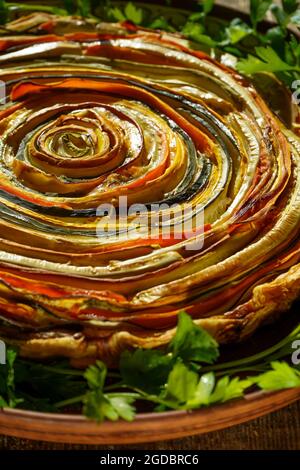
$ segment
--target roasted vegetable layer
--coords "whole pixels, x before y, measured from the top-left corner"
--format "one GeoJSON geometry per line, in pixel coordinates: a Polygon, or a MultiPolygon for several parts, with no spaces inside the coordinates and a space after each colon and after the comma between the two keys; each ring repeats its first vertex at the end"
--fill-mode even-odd
{"type": "Polygon", "coordinates": [[[0,202],[1,206],[0,271],[0,336],[11,343],[20,345],[22,354],[30,357],[67,356],[80,360],[99,357],[111,363],[123,348],[134,346],[155,348],[171,340],[179,311],[183,309],[222,343],[241,340],[265,322],[286,311],[300,293],[300,141],[296,134],[282,125],[247,79],[202,52],[193,50],[180,36],[139,29],[129,24],[107,25],[68,23],[68,33],[57,18],[47,15],[34,15],[8,25],[8,30],[18,32],[0,38],[0,79],[6,84],[7,100],[0,108],[0,202]],[[124,217],[122,204],[125,200],[127,211],[124,217]]]}

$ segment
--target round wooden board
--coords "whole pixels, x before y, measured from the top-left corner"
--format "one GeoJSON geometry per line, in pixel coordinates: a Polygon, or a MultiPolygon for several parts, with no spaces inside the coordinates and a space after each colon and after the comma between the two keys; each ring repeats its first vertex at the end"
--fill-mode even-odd
{"type": "Polygon", "coordinates": [[[300,399],[300,388],[295,388],[273,393],[258,392],[250,394],[244,399],[236,400],[226,404],[211,407],[191,412],[176,411],[172,412],[139,414],[133,422],[126,422],[122,420],[115,422],[106,422],[98,424],[79,415],[39,413],[21,410],[6,409],[0,412],[0,433],[14,437],[73,444],[130,444],[159,441],[184,437],[219,430],[248,421],[281,408],[300,399]]]}

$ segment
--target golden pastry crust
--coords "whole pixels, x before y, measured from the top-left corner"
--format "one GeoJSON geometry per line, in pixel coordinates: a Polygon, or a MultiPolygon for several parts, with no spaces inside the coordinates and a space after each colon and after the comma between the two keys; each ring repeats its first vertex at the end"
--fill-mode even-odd
{"type": "MultiPolygon", "coordinates": [[[[117,364],[121,351],[130,348],[143,348],[150,349],[159,348],[168,344],[175,334],[175,328],[161,333],[148,332],[146,336],[142,336],[125,331],[119,331],[102,338],[93,337],[93,330],[89,327],[80,332],[69,334],[65,331],[57,331],[47,338],[47,333],[32,334],[30,339],[13,339],[7,335],[7,331],[2,331],[2,335],[8,341],[19,347],[21,356],[37,359],[43,359],[62,356],[70,358],[75,366],[84,366],[96,359],[100,359],[113,366],[117,364]]],[[[300,295],[300,263],[290,269],[287,273],[281,275],[272,282],[258,286],[254,288],[252,298],[246,303],[240,306],[223,316],[195,320],[195,323],[208,331],[220,344],[224,344],[242,341],[251,335],[257,328],[266,323],[272,322],[289,310],[292,304],[300,295]]]]}

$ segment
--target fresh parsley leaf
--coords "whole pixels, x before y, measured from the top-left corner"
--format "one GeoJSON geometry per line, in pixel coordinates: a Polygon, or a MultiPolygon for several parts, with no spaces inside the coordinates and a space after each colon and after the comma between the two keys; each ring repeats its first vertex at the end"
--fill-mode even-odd
{"type": "Polygon", "coordinates": [[[171,402],[175,402],[179,406],[184,404],[191,399],[195,394],[198,381],[198,374],[190,369],[178,359],[174,366],[169,375],[166,387],[161,396],[164,399],[171,402]]]}
{"type": "Polygon", "coordinates": [[[298,63],[299,65],[300,53],[300,44],[294,36],[292,36],[288,44],[292,52],[298,63]]]}
{"type": "Polygon", "coordinates": [[[134,351],[124,351],[121,356],[120,363],[120,370],[122,378],[125,384],[134,388],[138,388],[149,393],[153,393],[158,392],[160,388],[167,381],[168,375],[172,367],[172,357],[162,352],[154,350],[147,350],[137,349],[134,351]]]}
{"type": "Polygon", "coordinates": [[[286,30],[287,27],[290,20],[290,15],[285,12],[279,5],[275,4],[274,3],[271,7],[271,11],[273,15],[277,21],[282,30],[286,30]]]}
{"type": "Polygon", "coordinates": [[[0,0],[0,24],[5,24],[7,22],[8,16],[8,7],[5,0],[0,0]]]}
{"type": "Polygon", "coordinates": [[[77,0],[77,7],[78,15],[79,15],[85,18],[85,17],[89,17],[91,14],[91,0],[77,0]]]}
{"type": "MultiPolygon", "coordinates": [[[[201,23],[205,15],[203,11],[200,12],[196,12],[191,14],[188,18],[188,22],[195,22],[200,21],[201,23]]],[[[203,28],[204,30],[204,25],[203,28]]]]}
{"type": "Polygon", "coordinates": [[[170,380],[177,374],[178,370],[183,370],[195,362],[213,363],[219,355],[218,346],[215,340],[204,330],[198,327],[186,313],[180,313],[176,333],[170,344],[168,354],[155,350],[146,350],[138,349],[134,351],[126,351],[121,355],[120,364],[120,370],[123,381],[126,385],[143,391],[147,393],[158,393],[167,381],[169,384],[168,389],[170,390],[170,380]]]}
{"type": "Polygon", "coordinates": [[[130,421],[134,418],[135,412],[135,408],[131,405],[134,399],[125,395],[115,395],[111,397],[103,392],[107,371],[105,364],[100,361],[96,361],[96,364],[88,367],[84,375],[87,381],[90,390],[87,392],[83,398],[83,411],[86,416],[99,422],[101,422],[106,418],[110,420],[115,421],[120,418],[130,421]]]}
{"type": "Polygon", "coordinates": [[[87,380],[88,386],[92,389],[98,389],[102,390],[104,386],[107,373],[107,369],[106,365],[102,362],[98,360],[94,365],[89,366],[86,370],[84,374],[85,379],[87,380]]]}
{"type": "Polygon", "coordinates": [[[143,17],[143,13],[142,9],[137,7],[131,2],[129,2],[125,7],[124,12],[127,20],[128,20],[138,25],[139,25],[142,23],[143,17]]]}
{"type": "Polygon", "coordinates": [[[274,49],[268,46],[266,47],[260,46],[255,49],[256,53],[258,57],[249,54],[247,59],[241,59],[237,64],[237,70],[243,74],[250,75],[261,72],[269,72],[274,73],[279,72],[283,72],[295,70],[300,71],[299,67],[295,65],[291,65],[281,59],[274,49]]]}
{"type": "Polygon", "coordinates": [[[134,419],[135,415],[135,409],[132,405],[132,403],[136,400],[133,398],[124,396],[120,395],[121,396],[117,396],[109,398],[110,403],[118,415],[118,417],[119,417],[127,421],[131,421],[134,419]]]}
{"type": "MultiPolygon", "coordinates": [[[[0,368],[0,407],[7,406],[46,411],[56,411],[57,407],[83,403],[83,413],[89,418],[100,422],[106,419],[114,421],[118,419],[133,420],[136,412],[134,405],[135,400],[146,400],[156,406],[156,410],[175,409],[185,409],[189,410],[224,402],[244,396],[246,390],[254,386],[268,391],[294,387],[300,387],[300,371],[284,362],[272,361],[270,370],[243,380],[238,375],[240,363],[247,367],[247,359],[231,362],[231,371],[228,371],[228,363],[223,371],[216,365],[223,376],[217,380],[214,371],[209,371],[201,375],[192,367],[195,356],[199,355],[199,349],[190,351],[190,336],[196,335],[195,343],[202,349],[207,339],[203,342],[203,330],[198,328],[187,314],[181,312],[176,335],[168,352],[144,350],[123,353],[123,384],[112,384],[113,389],[134,388],[134,393],[119,391],[115,393],[107,393],[108,387],[106,389],[107,368],[105,364],[99,361],[87,368],[85,372],[71,369],[66,361],[50,364],[40,364],[20,359],[12,348],[7,350],[7,364],[0,368]],[[64,398],[60,403],[54,405],[53,400],[55,394],[64,398]],[[36,394],[31,394],[27,392],[29,382],[36,394]],[[83,394],[74,396],[77,385],[83,394]],[[185,362],[184,358],[187,351],[189,360],[185,362]],[[18,398],[15,392],[16,386],[18,390],[18,398]]],[[[299,337],[299,327],[264,354],[257,355],[263,360],[259,367],[268,368],[268,360],[291,353],[291,340],[299,337]]],[[[254,370],[259,366],[257,357],[254,366],[254,370]]],[[[250,367],[253,359],[249,358],[250,367]]],[[[207,354],[207,346],[203,349],[207,354]]]]}
{"type": "Polygon", "coordinates": [[[125,21],[126,19],[125,15],[123,13],[120,8],[116,7],[112,8],[110,8],[108,14],[111,19],[117,21],[125,21]]]}
{"type": "Polygon", "coordinates": [[[263,43],[272,47],[280,57],[284,57],[286,60],[285,53],[285,44],[286,46],[285,33],[280,26],[276,26],[274,27],[269,29],[266,33],[266,34],[260,36],[261,39],[263,43]]]}
{"type": "Polygon", "coordinates": [[[205,30],[206,18],[213,8],[214,4],[214,0],[205,0],[201,1],[198,1],[198,6],[200,10],[189,15],[189,16],[183,28],[183,34],[184,34],[194,41],[206,44],[206,42],[204,42],[202,37],[200,41],[200,36],[204,34],[205,30]]]}
{"type": "Polygon", "coordinates": [[[108,17],[115,21],[124,21],[128,20],[138,25],[140,25],[143,21],[143,9],[136,7],[132,2],[128,2],[125,7],[123,11],[118,7],[112,7],[108,8],[108,17]]]}
{"type": "Polygon", "coordinates": [[[188,405],[189,408],[197,408],[203,405],[209,405],[211,398],[210,398],[214,388],[215,384],[215,375],[212,371],[202,375],[198,383],[193,397],[189,400],[188,405]]]}
{"type": "Polygon", "coordinates": [[[14,367],[17,355],[17,352],[11,348],[6,349],[6,364],[0,366],[0,408],[6,406],[13,408],[23,401],[16,396],[15,385],[15,372],[14,367]]]}
{"type": "Polygon", "coordinates": [[[204,28],[202,24],[189,21],[184,26],[181,32],[189,39],[198,43],[206,45],[209,47],[215,47],[217,44],[217,42],[213,40],[209,35],[204,34],[204,28]]]}
{"type": "Polygon", "coordinates": [[[283,31],[287,34],[288,33],[287,29],[290,23],[300,27],[300,5],[299,1],[288,0],[286,1],[282,1],[283,8],[276,4],[271,5],[271,9],[272,13],[275,18],[283,31]]]}
{"type": "Polygon", "coordinates": [[[265,18],[266,14],[271,6],[272,2],[272,0],[251,0],[250,3],[250,17],[253,27],[256,29],[258,23],[262,21],[265,18]]]}
{"type": "Polygon", "coordinates": [[[214,4],[214,0],[201,0],[203,1],[199,3],[202,5],[203,11],[207,16],[208,12],[209,14],[213,8],[214,4]]]}
{"type": "Polygon", "coordinates": [[[2,396],[0,396],[0,409],[10,406],[8,404],[2,396]]]}
{"type": "Polygon", "coordinates": [[[20,3],[13,3],[2,1],[3,9],[0,4],[0,24],[2,20],[5,24],[5,22],[10,19],[10,12],[15,13],[15,12],[19,13],[25,11],[27,14],[29,11],[36,12],[46,12],[54,15],[65,16],[68,14],[66,10],[55,6],[43,5],[34,4],[20,3]]]}
{"type": "Polygon", "coordinates": [[[149,28],[156,29],[164,30],[170,32],[174,32],[176,31],[174,27],[167,21],[165,17],[156,17],[148,26],[149,28]]]}
{"type": "Polygon", "coordinates": [[[266,372],[250,379],[254,383],[258,385],[261,389],[265,390],[272,391],[296,387],[300,387],[300,372],[295,369],[285,362],[275,361],[271,363],[272,370],[266,372]]]}
{"type": "Polygon", "coordinates": [[[76,395],[83,394],[86,390],[86,385],[82,375],[76,375],[70,374],[68,369],[61,365],[59,369],[59,373],[56,372],[56,367],[39,363],[21,360],[17,360],[14,366],[16,387],[24,392],[26,397],[31,397],[32,400],[41,400],[41,406],[45,400],[51,398],[52,403],[70,398],[76,395]]]}
{"type": "Polygon", "coordinates": [[[98,422],[103,422],[105,418],[114,421],[118,420],[118,414],[107,398],[106,398],[101,390],[95,390],[97,389],[87,392],[83,400],[83,412],[85,416],[98,422]]]}
{"type": "Polygon", "coordinates": [[[242,380],[238,377],[231,378],[227,375],[218,380],[215,389],[210,398],[210,404],[221,402],[225,402],[232,399],[238,398],[243,396],[245,389],[249,388],[252,384],[251,380],[247,379],[242,380]]]}
{"type": "Polygon", "coordinates": [[[215,374],[211,372],[199,376],[196,372],[192,371],[180,361],[177,361],[169,376],[165,391],[161,394],[161,398],[167,402],[177,406],[177,408],[192,409],[200,408],[202,406],[207,406],[218,402],[222,403],[235,398],[244,396],[244,391],[252,385],[252,381],[247,379],[243,380],[237,377],[231,378],[228,376],[224,376],[216,382],[215,374]]]}
{"type": "Polygon", "coordinates": [[[198,6],[201,10],[190,14],[188,18],[188,21],[194,22],[198,21],[204,24],[206,18],[213,8],[214,4],[214,0],[201,0],[203,1],[198,1],[198,6]]]}
{"type": "Polygon", "coordinates": [[[230,376],[225,376],[217,381],[213,372],[209,372],[201,376],[193,398],[187,403],[187,408],[198,408],[201,406],[207,406],[218,402],[222,403],[235,398],[241,397],[244,395],[244,391],[252,385],[251,380],[242,380],[237,377],[230,379],[230,376]]]}
{"type": "Polygon", "coordinates": [[[218,344],[210,334],[200,327],[196,325],[188,314],[184,312],[181,312],[178,317],[178,323],[176,333],[170,344],[169,349],[173,354],[175,358],[180,357],[185,362],[202,362],[210,364],[215,362],[219,355],[218,344]]]}
{"type": "Polygon", "coordinates": [[[226,36],[226,40],[220,44],[224,45],[235,45],[247,36],[253,33],[253,29],[248,25],[237,17],[236,19],[232,20],[228,27],[225,30],[226,36]]]}
{"type": "Polygon", "coordinates": [[[6,384],[8,388],[13,389],[14,385],[14,364],[17,356],[17,352],[16,351],[12,349],[8,349],[7,352],[6,357],[7,371],[6,384]]]}

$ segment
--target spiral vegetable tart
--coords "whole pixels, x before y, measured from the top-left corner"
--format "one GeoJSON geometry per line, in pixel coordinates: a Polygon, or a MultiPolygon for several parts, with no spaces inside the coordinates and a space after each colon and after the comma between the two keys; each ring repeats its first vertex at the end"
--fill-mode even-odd
{"type": "Polygon", "coordinates": [[[77,362],[99,358],[111,364],[126,347],[157,348],[171,341],[179,312],[184,310],[221,343],[237,342],[247,337],[261,325],[274,320],[288,309],[300,293],[300,142],[295,130],[286,128],[270,109],[251,83],[235,71],[202,52],[194,49],[179,35],[141,29],[127,23],[110,25],[59,19],[50,15],[41,14],[19,19],[9,25],[10,33],[0,39],[0,80],[4,81],[7,97],[0,107],[1,143],[0,216],[0,338],[18,346],[22,355],[28,357],[66,356],[77,362]],[[141,222],[137,231],[133,214],[120,215],[120,197],[131,207],[138,207],[141,222]],[[115,219],[109,219],[100,209],[109,205],[115,208],[115,219]],[[187,213],[190,228],[182,235],[182,224],[187,213]],[[173,221],[166,235],[166,220],[173,221]]]}

